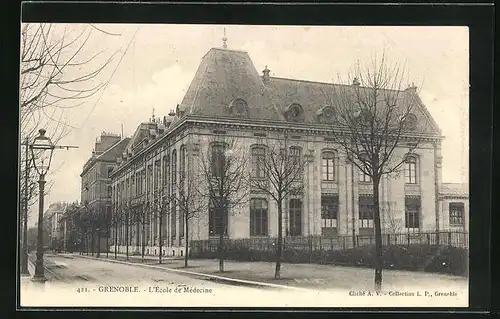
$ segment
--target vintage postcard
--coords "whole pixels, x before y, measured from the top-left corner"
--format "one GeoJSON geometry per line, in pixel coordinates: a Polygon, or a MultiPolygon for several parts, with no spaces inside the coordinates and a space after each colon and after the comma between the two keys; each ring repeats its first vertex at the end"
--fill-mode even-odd
{"type": "Polygon", "coordinates": [[[318,26],[24,23],[21,27],[20,75],[20,303],[25,307],[314,307],[469,307],[468,257],[469,227],[469,35],[467,27],[318,26]]]}

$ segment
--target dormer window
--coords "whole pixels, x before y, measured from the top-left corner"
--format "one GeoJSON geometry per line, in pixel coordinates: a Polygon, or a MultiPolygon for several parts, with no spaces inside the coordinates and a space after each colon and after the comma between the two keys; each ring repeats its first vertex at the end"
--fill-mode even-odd
{"type": "Polygon", "coordinates": [[[286,118],[291,121],[299,121],[303,120],[303,110],[301,105],[296,103],[292,103],[294,104],[289,105],[286,110],[285,112],[286,114],[286,118]]]}
{"type": "Polygon", "coordinates": [[[245,100],[244,100],[240,98],[236,98],[238,99],[235,99],[229,104],[229,108],[233,114],[241,116],[246,116],[247,114],[248,106],[245,100]]]}
{"type": "Polygon", "coordinates": [[[405,128],[409,130],[413,130],[416,128],[417,124],[417,117],[415,114],[411,113],[409,113],[404,120],[404,124],[405,128]]]}
{"type": "Polygon", "coordinates": [[[323,123],[328,123],[332,121],[334,116],[334,111],[333,107],[332,107],[328,105],[322,107],[317,111],[318,121],[318,122],[323,123]]]}

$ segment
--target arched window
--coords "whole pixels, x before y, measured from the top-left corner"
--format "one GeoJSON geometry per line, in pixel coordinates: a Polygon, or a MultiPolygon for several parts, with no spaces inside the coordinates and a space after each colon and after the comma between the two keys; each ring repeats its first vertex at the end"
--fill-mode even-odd
{"type": "Polygon", "coordinates": [[[406,157],[405,164],[405,183],[408,184],[416,184],[417,182],[417,168],[416,170],[417,164],[417,160],[415,156],[410,155],[406,157]]]}
{"type": "Polygon", "coordinates": [[[334,181],[335,179],[335,156],[334,152],[330,151],[324,151],[322,155],[322,179],[325,181],[334,181]]]}
{"type": "Polygon", "coordinates": [[[252,156],[252,177],[257,178],[264,178],[265,176],[264,164],[265,158],[265,148],[263,147],[256,146],[251,148],[252,156]]]}
{"type": "Polygon", "coordinates": [[[268,204],[266,199],[258,198],[252,198],[250,201],[250,236],[268,236],[268,204]]]}

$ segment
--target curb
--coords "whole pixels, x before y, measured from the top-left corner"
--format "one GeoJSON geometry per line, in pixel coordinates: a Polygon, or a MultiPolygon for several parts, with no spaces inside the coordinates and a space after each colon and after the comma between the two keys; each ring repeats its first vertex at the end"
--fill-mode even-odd
{"type": "Polygon", "coordinates": [[[175,272],[181,274],[191,275],[205,277],[225,282],[231,282],[255,286],[284,289],[294,290],[308,292],[316,291],[315,290],[304,288],[267,283],[226,277],[208,274],[189,271],[171,268],[152,265],[148,265],[144,264],[121,261],[111,259],[104,259],[88,256],[78,255],[74,255],[77,257],[89,259],[98,260],[106,262],[116,263],[134,266],[145,268],[156,269],[166,271],[175,272]]]}

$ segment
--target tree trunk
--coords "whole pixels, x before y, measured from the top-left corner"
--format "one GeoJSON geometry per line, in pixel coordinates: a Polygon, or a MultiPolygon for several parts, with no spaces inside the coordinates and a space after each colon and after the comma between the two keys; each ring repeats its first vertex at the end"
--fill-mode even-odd
{"type": "Polygon", "coordinates": [[[117,244],[118,240],[118,229],[116,221],[115,223],[114,235],[115,241],[114,239],[115,243],[114,258],[116,261],[117,257],[117,252],[118,242],[117,244]]]}
{"type": "Polygon", "coordinates": [[[276,257],[275,279],[279,279],[280,277],[281,264],[282,250],[282,240],[283,242],[282,235],[282,203],[281,199],[278,203],[278,234],[277,238],[276,257]]]}
{"type": "Polygon", "coordinates": [[[185,220],[184,225],[185,223],[185,248],[184,263],[184,267],[187,268],[188,266],[188,244],[189,240],[188,231],[189,230],[188,223],[188,215],[186,211],[184,215],[185,220]]]}
{"type": "Polygon", "coordinates": [[[163,243],[162,232],[163,220],[163,216],[162,211],[160,211],[159,222],[158,239],[159,237],[159,264],[162,264],[162,253],[163,243]]]}
{"type": "Polygon", "coordinates": [[[139,253],[140,241],[140,217],[138,218],[136,218],[136,247],[135,252],[138,253],[139,253]]]}
{"type": "Polygon", "coordinates": [[[126,259],[128,262],[129,258],[129,223],[129,217],[128,212],[126,216],[125,228],[125,232],[126,250],[126,259]]]}
{"type": "Polygon", "coordinates": [[[145,249],[146,243],[146,237],[145,228],[146,230],[145,223],[145,216],[143,216],[144,219],[142,221],[142,241],[141,250],[142,262],[144,262],[145,249]]]}
{"type": "Polygon", "coordinates": [[[220,272],[224,272],[224,239],[225,225],[225,221],[224,217],[221,213],[220,216],[219,214],[220,218],[219,237],[219,270],[220,272]]]}
{"type": "Polygon", "coordinates": [[[374,217],[375,239],[375,257],[374,261],[375,267],[375,290],[380,291],[382,287],[382,244],[381,229],[380,210],[379,193],[379,189],[380,177],[374,176],[373,181],[373,193],[374,203],[373,207],[374,211],[374,217]]]}

